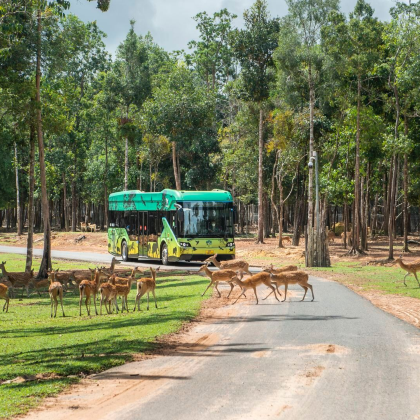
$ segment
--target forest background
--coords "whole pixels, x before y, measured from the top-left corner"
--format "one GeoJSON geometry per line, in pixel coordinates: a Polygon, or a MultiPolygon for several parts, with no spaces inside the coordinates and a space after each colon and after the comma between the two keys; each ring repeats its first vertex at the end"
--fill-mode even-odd
{"type": "MultiPolygon", "coordinates": [[[[244,28],[235,28],[236,16],[225,9],[212,15],[202,12],[194,17],[200,35],[181,51],[166,51],[154,42],[151,34],[137,34],[134,20],[113,60],[104,45],[105,34],[93,23],[84,23],[71,13],[69,1],[17,0],[0,2],[0,226],[16,230],[19,236],[25,227],[28,231],[27,270],[32,266],[32,231],[44,231],[44,256],[40,271],[41,277],[51,265],[50,228],[77,231],[82,220],[107,227],[107,199],[110,192],[134,189],[157,192],[165,188],[204,189],[222,188],[231,191],[239,211],[239,233],[246,233],[255,222],[258,242],[277,234],[281,248],[283,231],[293,230],[293,245],[297,245],[307,226],[314,226],[314,168],[307,165],[315,150],[319,161],[320,217],[324,244],[328,227],[341,235],[350,253],[359,254],[368,251],[368,235],[387,234],[389,241],[389,258],[393,259],[394,239],[397,234],[404,236],[404,249],[408,251],[408,234],[419,230],[419,95],[420,4],[397,2],[390,12],[390,21],[380,21],[367,1],[358,0],[352,13],[341,14],[339,0],[288,0],[288,14],[282,18],[271,17],[266,1],[258,0],[244,14],[244,28]]],[[[110,0],[97,0],[97,7],[106,13],[110,0]]],[[[317,261],[307,261],[307,265],[317,265],[317,261]]]]}

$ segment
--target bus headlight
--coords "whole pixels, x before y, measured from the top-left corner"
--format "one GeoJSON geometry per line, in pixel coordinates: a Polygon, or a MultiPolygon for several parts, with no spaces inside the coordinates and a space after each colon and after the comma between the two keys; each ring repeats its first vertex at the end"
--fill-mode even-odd
{"type": "Polygon", "coordinates": [[[234,242],[230,242],[226,244],[226,247],[234,247],[235,245],[235,243],[234,242]]]}
{"type": "Polygon", "coordinates": [[[186,242],[180,242],[180,246],[185,247],[191,247],[191,244],[186,242]]]}

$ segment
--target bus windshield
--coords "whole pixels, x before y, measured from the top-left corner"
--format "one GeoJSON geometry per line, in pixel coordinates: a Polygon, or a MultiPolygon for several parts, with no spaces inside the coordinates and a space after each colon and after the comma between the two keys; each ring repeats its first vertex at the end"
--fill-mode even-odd
{"type": "Polygon", "coordinates": [[[183,207],[184,217],[184,221],[179,224],[179,237],[233,237],[233,203],[229,202],[214,202],[192,201],[178,202],[183,207]]]}

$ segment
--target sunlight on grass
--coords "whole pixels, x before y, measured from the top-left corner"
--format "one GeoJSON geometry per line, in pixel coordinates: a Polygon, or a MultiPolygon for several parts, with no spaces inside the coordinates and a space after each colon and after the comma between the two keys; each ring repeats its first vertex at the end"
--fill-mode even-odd
{"type": "MultiPolygon", "coordinates": [[[[163,273],[158,278],[156,292],[159,309],[155,310],[153,299],[148,312],[143,298],[140,312],[87,317],[85,307],[82,308],[82,317],[79,317],[79,297],[73,292],[65,293],[64,304],[66,318],[62,318],[60,308],[55,319],[50,319],[50,301],[47,295],[11,300],[9,313],[0,313],[0,351],[2,355],[0,363],[0,380],[4,381],[24,375],[55,374],[55,378],[15,384],[0,385],[0,418],[4,418],[22,413],[38,404],[41,397],[55,394],[76,379],[67,377],[82,373],[89,374],[122,364],[131,359],[133,354],[152,350],[155,338],[159,336],[177,331],[184,322],[192,319],[197,315],[202,300],[201,293],[209,281],[199,276],[174,276],[163,273]]],[[[24,256],[1,254],[2,261],[7,260],[11,270],[21,270],[24,264],[24,256]]],[[[90,264],[80,263],[60,263],[56,266],[63,268],[86,268],[90,264]]],[[[129,297],[129,310],[134,308],[135,290],[134,285],[129,297]]],[[[39,260],[33,266],[38,266],[39,260]]]]}

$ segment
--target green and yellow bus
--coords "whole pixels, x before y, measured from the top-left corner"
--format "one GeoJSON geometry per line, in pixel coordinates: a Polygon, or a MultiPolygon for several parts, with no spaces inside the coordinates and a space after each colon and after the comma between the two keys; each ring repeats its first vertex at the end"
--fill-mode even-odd
{"type": "Polygon", "coordinates": [[[220,190],[206,191],[181,191],[166,189],[161,192],[148,193],[136,190],[113,193],[109,197],[108,252],[116,256],[121,256],[124,261],[131,259],[140,259],[161,260],[164,266],[171,262],[184,261],[201,261],[217,253],[221,260],[235,259],[234,226],[235,213],[232,197],[229,192],[220,190]]]}

